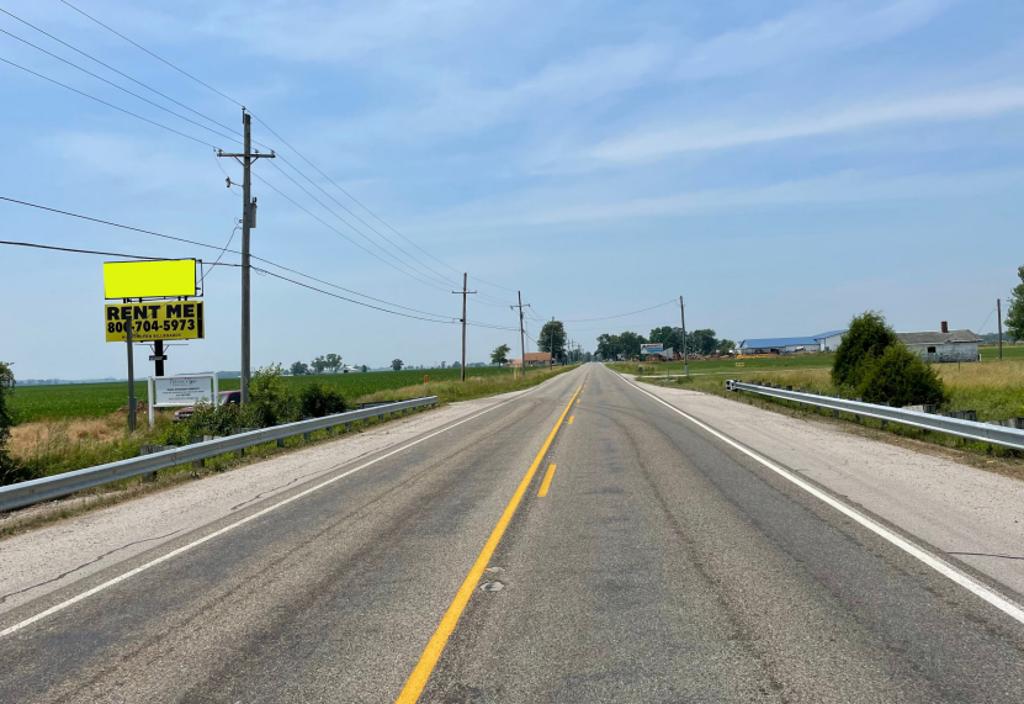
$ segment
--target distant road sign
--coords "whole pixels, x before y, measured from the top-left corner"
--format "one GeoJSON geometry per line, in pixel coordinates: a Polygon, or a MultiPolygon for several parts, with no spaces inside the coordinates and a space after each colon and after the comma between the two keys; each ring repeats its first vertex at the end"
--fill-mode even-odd
{"type": "Polygon", "coordinates": [[[202,339],[204,335],[204,303],[200,300],[189,301],[160,301],[126,304],[105,304],[105,320],[106,342],[127,342],[126,324],[130,319],[132,324],[132,336],[134,342],[147,342],[159,340],[175,340],[202,339]]]}
{"type": "Polygon", "coordinates": [[[659,354],[664,352],[664,343],[643,343],[640,347],[641,354],[659,354]]]}
{"type": "Polygon", "coordinates": [[[104,296],[108,299],[152,298],[194,296],[198,295],[197,282],[197,259],[192,259],[116,262],[105,262],[103,266],[104,274],[104,296]]]}

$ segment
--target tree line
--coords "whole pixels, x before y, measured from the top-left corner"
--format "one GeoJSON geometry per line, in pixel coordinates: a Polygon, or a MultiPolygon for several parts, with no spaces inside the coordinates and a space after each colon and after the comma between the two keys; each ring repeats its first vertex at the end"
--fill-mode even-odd
{"type": "MultiPolygon", "coordinates": [[[[289,370],[292,376],[300,376],[314,374],[321,374],[326,372],[335,373],[344,368],[343,360],[341,356],[335,353],[331,353],[324,355],[320,355],[316,357],[308,363],[301,361],[297,361],[291,364],[289,370]]],[[[360,370],[367,373],[368,369],[367,365],[361,365],[360,370]]]]}
{"type": "MultiPolygon", "coordinates": [[[[681,353],[684,347],[682,329],[678,327],[663,326],[652,329],[647,337],[632,331],[627,331],[617,334],[605,333],[598,336],[596,352],[602,359],[609,360],[634,357],[640,355],[640,345],[648,343],[661,343],[666,347],[681,353]]],[[[716,354],[729,354],[735,347],[735,342],[726,338],[717,338],[715,330],[708,328],[687,332],[685,346],[687,354],[697,356],[708,356],[716,354]]]]}

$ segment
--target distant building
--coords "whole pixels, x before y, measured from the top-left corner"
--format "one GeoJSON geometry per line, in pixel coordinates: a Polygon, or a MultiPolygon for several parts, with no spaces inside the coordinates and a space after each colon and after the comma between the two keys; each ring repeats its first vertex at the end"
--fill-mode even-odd
{"type": "Polygon", "coordinates": [[[941,321],[940,331],[897,333],[898,339],[924,360],[930,362],[974,362],[980,359],[979,352],[980,336],[967,329],[949,330],[947,321],[941,321]]]}
{"type": "Polygon", "coordinates": [[[737,348],[741,354],[791,354],[805,352],[827,352],[836,350],[847,330],[843,329],[827,331],[813,336],[747,339],[740,342],[737,348]]]}
{"type": "MultiPolygon", "coordinates": [[[[552,359],[550,352],[532,352],[525,353],[526,365],[527,367],[550,366],[552,359]]],[[[517,358],[512,360],[511,365],[514,367],[522,367],[522,358],[517,358]]]]}

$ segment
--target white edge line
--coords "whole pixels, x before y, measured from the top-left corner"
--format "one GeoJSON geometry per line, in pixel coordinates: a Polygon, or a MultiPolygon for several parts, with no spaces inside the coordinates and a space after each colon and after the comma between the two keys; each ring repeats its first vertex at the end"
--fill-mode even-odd
{"type": "Polygon", "coordinates": [[[123,582],[151,568],[161,564],[252,521],[364,469],[391,457],[505,405],[520,399],[539,388],[540,384],[512,398],[495,404],[481,411],[405,444],[376,458],[271,505],[150,561],[76,595],[0,631],[0,638],[8,636],[69,607],[98,593],[123,582]]]}
{"type": "Polygon", "coordinates": [[[922,548],[845,503],[826,493],[783,467],[727,436],[649,391],[640,387],[620,374],[613,372],[625,383],[655,400],[728,445],[738,450],[874,533],[1024,625],[1024,607],[1009,599],[967,574],[933,553],[922,548]]]}

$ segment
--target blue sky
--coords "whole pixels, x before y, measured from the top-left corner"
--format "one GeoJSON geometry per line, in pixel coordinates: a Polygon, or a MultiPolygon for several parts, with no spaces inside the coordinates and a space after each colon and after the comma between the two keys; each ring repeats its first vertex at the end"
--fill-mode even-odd
{"type": "MultiPolygon", "coordinates": [[[[686,295],[688,327],[711,327],[729,338],[806,334],[839,327],[865,308],[882,310],[898,330],[935,329],[941,320],[980,331],[994,330],[994,298],[1008,295],[1022,259],[1024,165],[1024,4],[999,0],[856,0],[849,2],[527,2],[448,0],[326,3],[297,1],[119,3],[99,0],[80,7],[246,105],[350,193],[432,256],[424,255],[333,188],[257,122],[253,135],[298,165],[334,198],[407,250],[408,257],[304,181],[335,213],[325,211],[266,161],[255,172],[332,226],[328,228],[257,180],[259,223],[253,234],[253,252],[349,288],[417,309],[459,317],[458,271],[485,295],[471,299],[470,320],[514,328],[511,290],[522,289],[537,318],[586,319],[635,310],[686,295]],[[373,258],[334,229],[381,256],[373,258]]],[[[238,181],[239,168],[199,145],[2,64],[4,158],[0,194],[222,245],[239,217],[240,195],[224,187],[224,170],[238,181]]],[[[0,352],[21,378],[123,375],[124,346],[103,342],[101,258],[2,248],[0,352]]],[[[396,357],[425,365],[459,358],[458,327],[389,316],[255,274],[253,360],[259,365],[337,351],[349,362],[380,365],[396,357]]],[[[20,0],[3,8],[232,128],[240,123],[240,109],[53,0],[20,0]]],[[[159,256],[217,256],[211,252],[1,203],[4,238],[159,256]]],[[[238,368],[238,271],[223,267],[206,281],[208,339],[172,350],[169,372],[238,368]]],[[[143,103],[1,34],[0,56],[228,150],[239,146],[143,103]]],[[[668,305],[631,317],[567,324],[569,335],[592,349],[597,333],[677,323],[678,309],[668,305]]],[[[0,27],[137,90],[143,91],[2,13],[0,27]]],[[[517,333],[473,327],[469,358],[482,361],[501,342],[518,347],[517,333]]]]}

